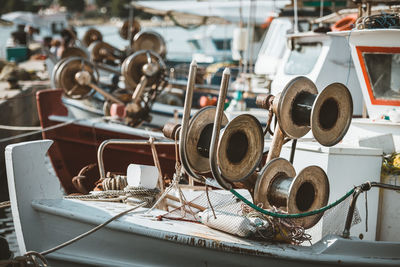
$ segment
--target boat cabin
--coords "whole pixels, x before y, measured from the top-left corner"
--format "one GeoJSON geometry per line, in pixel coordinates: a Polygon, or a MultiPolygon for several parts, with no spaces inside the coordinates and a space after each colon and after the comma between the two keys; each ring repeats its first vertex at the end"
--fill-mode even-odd
{"type": "Polygon", "coordinates": [[[271,91],[274,95],[283,90],[285,85],[296,76],[305,76],[313,81],[316,85],[319,91],[323,90],[327,85],[336,82],[345,84],[350,90],[353,100],[353,116],[361,116],[363,108],[363,99],[358,79],[354,67],[351,56],[347,38],[344,36],[328,35],[324,33],[305,32],[296,34],[288,35],[286,48],[280,65],[271,86],[271,91]]]}

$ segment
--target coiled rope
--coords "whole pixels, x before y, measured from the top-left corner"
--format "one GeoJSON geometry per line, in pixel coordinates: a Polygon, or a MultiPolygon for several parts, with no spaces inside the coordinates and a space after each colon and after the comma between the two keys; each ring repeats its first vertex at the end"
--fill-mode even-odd
{"type": "Polygon", "coordinates": [[[0,202],[0,209],[10,207],[11,205],[10,201],[3,201],[5,202],[0,202]]]}

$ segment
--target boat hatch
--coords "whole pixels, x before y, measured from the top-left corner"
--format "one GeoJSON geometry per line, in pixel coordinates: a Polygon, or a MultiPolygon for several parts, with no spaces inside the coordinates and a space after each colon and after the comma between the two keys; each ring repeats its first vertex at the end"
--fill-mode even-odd
{"type": "Polygon", "coordinates": [[[291,51],[287,61],[285,65],[284,70],[285,74],[290,75],[305,75],[309,74],[312,70],[318,59],[322,49],[322,42],[303,42],[305,43],[297,42],[293,42],[291,51]]]}
{"type": "Polygon", "coordinates": [[[362,73],[367,86],[368,94],[372,104],[379,105],[400,106],[400,76],[397,74],[400,73],[400,47],[377,47],[357,46],[356,48],[361,67],[362,73]]]}

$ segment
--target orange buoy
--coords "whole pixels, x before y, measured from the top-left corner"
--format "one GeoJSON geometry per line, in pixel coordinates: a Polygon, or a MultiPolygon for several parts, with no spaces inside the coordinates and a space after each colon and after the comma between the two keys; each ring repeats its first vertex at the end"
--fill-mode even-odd
{"type": "Polygon", "coordinates": [[[201,96],[199,102],[200,107],[211,106],[215,106],[217,102],[217,98],[215,97],[212,98],[208,96],[201,96]]]}
{"type": "Polygon", "coordinates": [[[339,20],[331,27],[332,31],[341,31],[350,30],[355,27],[354,26],[354,25],[357,19],[357,14],[351,14],[339,20]]]}

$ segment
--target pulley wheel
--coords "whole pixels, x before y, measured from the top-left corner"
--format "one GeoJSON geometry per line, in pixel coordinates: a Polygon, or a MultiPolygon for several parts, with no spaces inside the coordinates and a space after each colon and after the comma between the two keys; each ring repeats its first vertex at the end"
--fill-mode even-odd
{"type": "Polygon", "coordinates": [[[113,61],[121,58],[121,55],[117,55],[115,54],[119,53],[116,48],[105,42],[101,41],[97,41],[92,43],[91,43],[88,49],[90,55],[90,59],[93,61],[98,62],[103,62],[104,60],[108,60],[113,61]]]}
{"type": "MultiPolygon", "coordinates": [[[[130,39],[129,38],[129,20],[128,20],[124,22],[119,31],[120,37],[126,40],[130,39]]],[[[140,31],[141,27],[138,21],[137,20],[133,20],[132,22],[131,33],[131,38],[133,39],[136,34],[140,31]]]]}
{"type": "Polygon", "coordinates": [[[58,82],[56,80],[58,76],[57,75],[57,70],[59,69],[60,65],[61,65],[69,58],[65,58],[58,61],[53,68],[50,78],[51,86],[52,88],[56,89],[57,87],[58,82]]]}
{"type": "Polygon", "coordinates": [[[88,56],[85,51],[77,47],[68,47],[62,52],[61,57],[61,59],[72,57],[78,57],[87,59],[88,57],[88,56]]]}
{"type": "Polygon", "coordinates": [[[125,59],[122,64],[121,68],[121,72],[125,80],[126,85],[130,88],[135,88],[140,81],[141,78],[144,74],[147,78],[147,86],[149,87],[156,83],[160,82],[160,79],[165,75],[166,66],[164,62],[160,56],[154,52],[150,51],[143,50],[136,52],[125,59]],[[147,54],[149,54],[152,64],[156,64],[158,68],[157,72],[150,76],[146,75],[143,70],[143,68],[148,62],[148,58],[147,54]]]}
{"type": "Polygon", "coordinates": [[[317,97],[313,105],[310,122],[313,135],[319,143],[325,146],[332,146],[340,142],[346,133],[351,123],[353,111],[353,104],[351,95],[347,87],[340,83],[334,83],[327,86],[317,97]]]}
{"type": "Polygon", "coordinates": [[[82,85],[77,82],[75,78],[77,73],[83,71],[87,71],[90,75],[92,83],[97,83],[99,76],[97,70],[90,61],[83,58],[71,57],[62,62],[57,69],[55,73],[55,87],[63,89],[66,96],[75,99],[82,99],[91,95],[94,91],[90,86],[86,85],[82,85]]]}
{"type": "Polygon", "coordinates": [[[92,43],[96,41],[102,41],[103,38],[101,33],[96,29],[92,28],[89,28],[85,33],[82,39],[83,44],[87,47],[92,43]]]}
{"type": "Polygon", "coordinates": [[[221,132],[218,148],[217,155],[218,164],[220,168],[223,177],[230,182],[237,182],[245,179],[250,175],[254,173],[262,158],[264,143],[264,136],[260,122],[253,116],[248,114],[244,114],[238,116],[231,120],[221,132]]]}
{"type": "Polygon", "coordinates": [[[290,162],[285,159],[281,158],[275,158],[267,163],[260,172],[256,182],[254,193],[254,204],[258,205],[261,204],[263,209],[268,209],[273,207],[268,198],[269,190],[274,180],[278,178],[287,177],[295,177],[296,172],[293,166],[290,162]]]}
{"type": "MultiPolygon", "coordinates": [[[[189,123],[187,135],[186,152],[186,156],[190,165],[196,172],[201,173],[206,173],[210,171],[209,150],[213,128],[216,111],[216,107],[209,106],[199,110],[196,114],[194,114],[189,123]]],[[[224,113],[222,120],[221,127],[224,127],[228,122],[228,120],[224,113]]]]}
{"type": "Polygon", "coordinates": [[[153,51],[158,54],[163,58],[165,58],[167,50],[166,49],[166,44],[164,38],[159,34],[153,31],[141,31],[134,36],[132,47],[134,51],[145,50],[149,50],[153,51]]]}
{"type": "MultiPolygon", "coordinates": [[[[287,202],[287,210],[288,214],[304,213],[321,208],[327,205],[329,197],[329,180],[324,170],[317,166],[308,166],[299,173],[290,186],[287,202]]],[[[318,222],[323,215],[323,212],[315,215],[294,219],[295,223],[307,229],[310,228],[318,222]]]]}
{"type": "Polygon", "coordinates": [[[293,104],[297,96],[302,93],[307,93],[316,95],[318,92],[317,88],[313,82],[309,79],[303,76],[300,76],[293,79],[286,85],[284,89],[281,93],[279,97],[279,101],[277,106],[276,115],[281,129],[288,137],[293,139],[297,139],[307,134],[310,129],[310,127],[306,125],[298,125],[294,120],[292,114],[293,104]]]}

